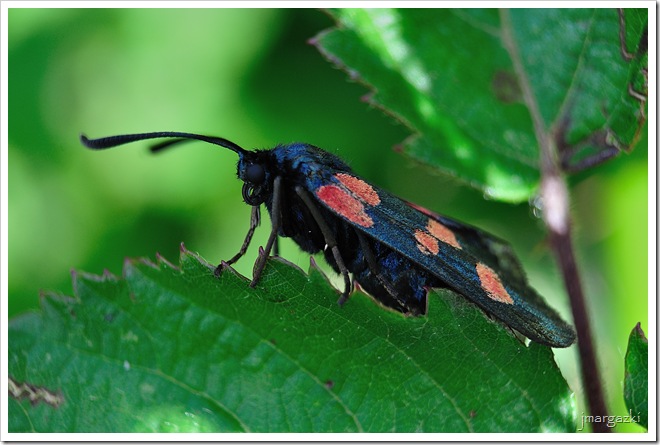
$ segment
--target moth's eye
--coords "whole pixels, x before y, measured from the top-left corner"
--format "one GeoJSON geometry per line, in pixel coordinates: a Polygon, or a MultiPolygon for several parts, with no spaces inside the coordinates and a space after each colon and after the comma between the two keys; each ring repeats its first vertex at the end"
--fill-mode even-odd
{"type": "Polygon", "coordinates": [[[246,180],[253,184],[261,184],[265,179],[265,172],[263,166],[259,164],[252,164],[247,167],[246,172],[246,180]]]}

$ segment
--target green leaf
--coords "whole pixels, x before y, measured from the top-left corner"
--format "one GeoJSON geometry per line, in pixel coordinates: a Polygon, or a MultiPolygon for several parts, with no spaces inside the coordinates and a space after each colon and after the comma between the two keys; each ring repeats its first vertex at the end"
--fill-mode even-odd
{"type": "Polygon", "coordinates": [[[157,265],[135,260],[125,262],[123,278],[74,273],[75,298],[52,294],[44,295],[42,311],[14,319],[10,324],[9,372],[13,389],[9,404],[9,431],[133,432],[137,431],[358,432],[575,431],[576,419],[573,396],[554,362],[551,349],[537,344],[526,345],[457,294],[442,290],[429,297],[429,317],[410,318],[382,308],[358,292],[342,308],[336,304],[338,293],[314,266],[309,275],[281,259],[269,260],[258,288],[249,288],[247,279],[227,268],[217,279],[211,266],[183,249],[180,269],[161,259],[157,265]]]}
{"type": "Polygon", "coordinates": [[[523,201],[533,196],[539,182],[539,138],[544,134],[552,135],[556,146],[578,154],[627,149],[634,145],[644,122],[646,50],[636,53],[647,19],[645,10],[626,12],[626,43],[633,56],[632,61],[624,57],[619,36],[619,16],[615,9],[371,9],[330,9],[339,26],[319,35],[315,42],[326,57],[347,71],[352,78],[368,84],[374,91],[370,101],[403,121],[415,134],[405,142],[404,151],[417,160],[478,187],[491,197],[509,201],[523,201]],[[629,92],[629,84],[635,85],[637,96],[629,92]]]}
{"type": "Polygon", "coordinates": [[[648,429],[648,341],[639,323],[632,329],[625,358],[624,400],[632,416],[637,416],[639,424],[648,429]]]}

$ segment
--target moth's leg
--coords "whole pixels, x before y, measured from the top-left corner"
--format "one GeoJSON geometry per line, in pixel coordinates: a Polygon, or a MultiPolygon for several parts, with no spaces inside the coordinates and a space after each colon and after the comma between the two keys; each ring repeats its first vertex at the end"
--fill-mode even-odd
{"type": "Polygon", "coordinates": [[[271,218],[272,228],[266,246],[265,250],[260,250],[259,255],[255,263],[253,270],[253,278],[250,284],[253,288],[258,282],[272,248],[277,239],[281,223],[281,204],[282,192],[281,188],[282,178],[278,176],[274,178],[273,189],[273,198],[271,210],[271,218]]]}
{"type": "MultiPolygon", "coordinates": [[[[246,252],[248,248],[255,231],[256,227],[260,224],[260,206],[252,206],[250,222],[250,226],[244,241],[238,253],[228,261],[224,262],[224,265],[230,265],[234,263],[243,256],[246,252]]],[[[214,272],[216,276],[222,272],[223,262],[216,267],[214,272]]]]}
{"type": "Polygon", "coordinates": [[[295,190],[310,211],[322,234],[326,245],[326,249],[331,249],[334,258],[341,275],[343,276],[345,287],[343,293],[337,302],[341,306],[346,302],[352,289],[352,283],[347,269],[342,258],[334,236],[326,222],[322,216],[316,204],[308,192],[300,186],[296,186],[295,190]]]}
{"type": "Polygon", "coordinates": [[[276,238],[273,247],[273,255],[275,256],[279,256],[279,238],[280,237],[276,238]]]}
{"type": "Polygon", "coordinates": [[[392,283],[383,276],[380,270],[380,266],[377,261],[374,252],[362,233],[356,230],[355,232],[359,240],[361,251],[362,251],[370,271],[375,275],[377,279],[394,300],[403,308],[406,308],[404,301],[400,296],[400,293],[393,287],[392,283]]]}

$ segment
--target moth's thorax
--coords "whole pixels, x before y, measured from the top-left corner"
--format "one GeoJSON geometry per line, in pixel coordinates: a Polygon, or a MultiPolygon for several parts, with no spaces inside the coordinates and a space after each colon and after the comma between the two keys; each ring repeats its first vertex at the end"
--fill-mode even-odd
{"type": "Polygon", "coordinates": [[[284,188],[303,181],[323,182],[328,174],[329,169],[351,172],[350,168],[346,163],[336,156],[310,144],[300,143],[293,143],[284,145],[279,145],[272,149],[251,151],[240,154],[237,170],[237,175],[245,184],[244,189],[247,203],[253,205],[269,201],[269,195],[273,190],[273,182],[278,175],[284,182],[284,188]]]}
{"type": "Polygon", "coordinates": [[[330,170],[337,170],[350,172],[351,168],[337,156],[310,144],[300,143],[293,143],[285,145],[279,145],[272,150],[273,159],[279,172],[287,177],[299,179],[320,177],[330,170]]]}

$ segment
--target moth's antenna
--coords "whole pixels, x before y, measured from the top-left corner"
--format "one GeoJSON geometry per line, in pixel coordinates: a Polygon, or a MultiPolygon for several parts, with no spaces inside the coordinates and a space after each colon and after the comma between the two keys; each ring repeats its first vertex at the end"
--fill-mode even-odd
{"type": "Polygon", "coordinates": [[[150,148],[152,152],[157,152],[176,144],[190,140],[198,140],[220,146],[231,150],[239,154],[243,154],[248,151],[238,145],[224,138],[179,132],[153,132],[151,133],[127,134],[94,139],[89,139],[83,134],[80,135],[81,142],[85,147],[96,150],[106,149],[133,142],[150,139],[165,138],[177,138],[174,140],[162,142],[150,148]]]}

